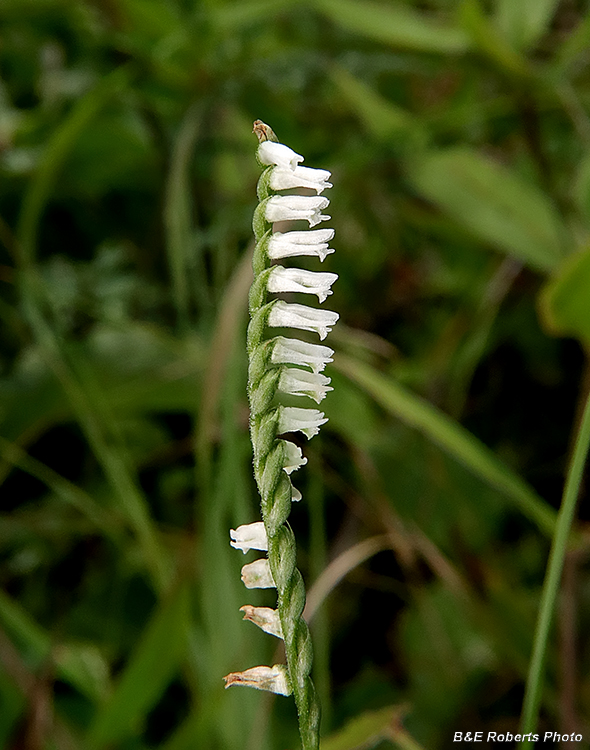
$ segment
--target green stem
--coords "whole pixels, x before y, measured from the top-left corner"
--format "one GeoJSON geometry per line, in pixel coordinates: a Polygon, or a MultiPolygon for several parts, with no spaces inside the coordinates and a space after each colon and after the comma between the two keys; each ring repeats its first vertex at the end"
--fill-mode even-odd
{"type": "MultiPolygon", "coordinates": [[[[555,609],[567,545],[580,488],[585,463],[590,446],[590,391],[586,397],[585,406],[576,437],[574,448],[568,471],[560,510],[558,516],[542,593],[540,607],[533,644],[533,649],[526,686],[521,725],[521,733],[526,734],[534,732],[537,724],[543,686],[544,668],[548,639],[555,609]]],[[[520,748],[530,748],[535,744],[527,739],[520,743],[520,748]]]]}

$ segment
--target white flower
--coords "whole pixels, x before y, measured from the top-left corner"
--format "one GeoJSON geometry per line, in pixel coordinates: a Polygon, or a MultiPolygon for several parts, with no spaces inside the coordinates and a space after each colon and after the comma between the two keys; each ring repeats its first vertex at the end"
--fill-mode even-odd
{"type": "Polygon", "coordinates": [[[246,588],[250,589],[257,588],[276,588],[275,583],[270,568],[269,562],[267,558],[262,558],[243,566],[241,572],[241,578],[246,588]]]}
{"type": "Polygon", "coordinates": [[[296,470],[307,463],[307,459],[303,455],[300,447],[289,441],[283,441],[285,448],[285,459],[286,463],[283,469],[289,475],[296,470]]]}
{"type": "Polygon", "coordinates": [[[293,231],[284,233],[276,232],[270,237],[268,245],[268,257],[273,260],[289,257],[304,256],[318,256],[323,263],[326,256],[335,251],[327,244],[334,237],[334,229],[317,229],[304,231],[293,231]]]}
{"type": "Polygon", "coordinates": [[[316,332],[321,340],[325,339],[332,327],[340,317],[337,312],[312,308],[299,304],[289,303],[279,300],[271,307],[267,322],[270,327],[291,327],[316,332]]]}
{"type": "Polygon", "coordinates": [[[268,541],[263,521],[239,526],[236,530],[230,529],[230,535],[231,538],[230,545],[236,549],[241,549],[245,555],[250,549],[254,549],[268,551],[268,541]]]}
{"type": "Polygon", "coordinates": [[[258,152],[258,157],[261,163],[267,165],[275,165],[279,167],[285,168],[296,169],[297,163],[303,161],[304,157],[298,154],[286,145],[270,141],[264,141],[259,145],[258,152]]]}
{"type": "Polygon", "coordinates": [[[292,494],[291,498],[292,502],[298,502],[302,499],[302,495],[300,491],[293,486],[292,487],[292,494]]]}
{"type": "Polygon", "coordinates": [[[270,273],[267,284],[268,291],[273,293],[292,292],[298,292],[312,294],[316,294],[320,303],[324,302],[327,297],[332,294],[331,285],[338,279],[338,275],[333,273],[321,273],[304,270],[296,268],[285,268],[282,266],[275,266],[270,273]]]}
{"type": "Polygon", "coordinates": [[[301,431],[309,439],[319,433],[319,429],[321,425],[325,424],[328,420],[323,413],[316,409],[279,406],[278,433],[301,431]]]}
{"type": "Polygon", "coordinates": [[[285,665],[274,665],[273,667],[261,666],[256,667],[240,672],[231,673],[223,678],[225,681],[225,687],[227,688],[233,685],[243,685],[287,696],[292,693],[285,665]]]}
{"type": "Polygon", "coordinates": [[[239,609],[244,615],[243,619],[254,623],[265,632],[281,639],[283,638],[282,629],[279,615],[277,611],[266,607],[255,607],[251,605],[245,605],[239,609]]]}
{"type": "Polygon", "coordinates": [[[265,205],[265,216],[268,222],[274,222],[296,220],[307,220],[311,228],[319,223],[330,219],[330,216],[321,214],[321,210],[325,209],[330,204],[327,198],[320,196],[280,195],[282,196],[274,196],[268,199],[265,205]]]}
{"type": "Polygon", "coordinates": [[[331,379],[319,373],[313,373],[306,370],[295,368],[284,368],[281,373],[278,386],[281,391],[288,394],[298,396],[308,396],[314,400],[319,404],[329,391],[334,389],[329,386],[331,379]]]}
{"type": "Polygon", "coordinates": [[[270,175],[270,187],[274,190],[282,190],[296,188],[307,188],[315,190],[319,194],[324,190],[333,186],[328,181],[331,175],[330,171],[300,166],[294,168],[296,169],[276,167],[272,171],[270,175]]]}
{"type": "Polygon", "coordinates": [[[322,372],[325,368],[326,364],[333,361],[332,356],[335,352],[329,347],[288,338],[277,336],[272,341],[271,362],[274,364],[294,364],[308,367],[314,372],[322,372]]]}

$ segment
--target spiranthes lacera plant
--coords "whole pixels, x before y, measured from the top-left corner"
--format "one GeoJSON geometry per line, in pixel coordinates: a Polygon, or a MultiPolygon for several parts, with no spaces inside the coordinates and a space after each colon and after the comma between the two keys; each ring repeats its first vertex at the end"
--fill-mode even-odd
{"type": "Polygon", "coordinates": [[[303,750],[317,750],[319,746],[319,705],[311,678],[312,648],[308,627],[302,616],[305,600],[305,590],[301,574],[296,566],[296,547],[293,533],[287,523],[292,501],[301,500],[301,494],[291,483],[291,474],[307,462],[298,445],[281,435],[298,431],[311,439],[327,420],[322,412],[314,408],[285,406],[280,403],[280,394],[310,398],[319,404],[330,389],[330,379],[321,373],[334,353],[329,347],[282,336],[267,336],[267,329],[290,328],[313,332],[323,341],[339,317],[337,313],[274,298],[268,301],[268,295],[293,292],[315,295],[321,303],[331,294],[331,286],[338,275],[285,267],[273,262],[299,256],[316,256],[322,261],[333,251],[328,245],[334,234],[332,229],[312,228],[331,217],[321,214],[330,201],[320,194],[330,186],[328,171],[300,166],[304,158],[279,142],[271,129],[259,120],[253,125],[259,141],[257,157],[264,169],[258,184],[259,203],[253,221],[256,244],[253,261],[254,278],[249,301],[251,319],[248,330],[250,426],[254,458],[254,472],[260,494],[263,521],[241,526],[230,532],[231,544],[245,553],[251,549],[266,551],[268,555],[242,567],[242,580],[247,588],[277,588],[277,608],[242,606],[245,619],[284,641],[287,664],[257,667],[225,676],[226,685],[245,685],[286,695],[293,694],[296,702],[303,750]],[[273,232],[273,223],[306,219],[311,229],[304,231],[273,232]],[[280,194],[295,187],[315,191],[315,195],[280,194]]]}

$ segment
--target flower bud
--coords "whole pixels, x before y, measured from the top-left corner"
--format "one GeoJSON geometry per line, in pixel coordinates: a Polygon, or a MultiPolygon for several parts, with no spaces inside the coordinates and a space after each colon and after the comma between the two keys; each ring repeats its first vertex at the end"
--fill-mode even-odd
{"type": "Polygon", "coordinates": [[[269,562],[267,558],[262,558],[243,566],[241,572],[241,578],[247,589],[260,588],[276,588],[276,586],[270,568],[269,562]]]}
{"type": "Polygon", "coordinates": [[[258,157],[261,163],[265,165],[275,165],[279,167],[292,169],[293,171],[296,167],[298,162],[302,162],[305,158],[298,154],[286,145],[269,141],[263,141],[258,148],[258,157]]]}

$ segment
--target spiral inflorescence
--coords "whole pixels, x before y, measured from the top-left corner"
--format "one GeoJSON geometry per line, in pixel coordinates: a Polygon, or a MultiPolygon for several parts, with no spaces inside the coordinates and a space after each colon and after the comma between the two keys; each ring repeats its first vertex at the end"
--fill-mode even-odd
{"type": "Polygon", "coordinates": [[[250,549],[266,550],[269,555],[242,567],[242,579],[248,588],[276,587],[278,597],[277,610],[247,606],[243,607],[244,616],[267,632],[284,639],[287,664],[255,668],[226,676],[226,685],[243,684],[283,694],[293,693],[297,705],[303,750],[317,750],[319,746],[319,703],[310,675],[312,664],[312,645],[308,626],[302,616],[305,603],[305,588],[301,574],[296,566],[296,544],[293,532],[287,524],[292,502],[302,497],[291,481],[291,474],[307,462],[299,447],[280,435],[299,430],[310,439],[327,420],[318,409],[277,405],[277,395],[308,397],[319,403],[330,389],[330,379],[320,373],[334,354],[328,347],[282,336],[266,337],[267,328],[292,328],[315,332],[323,340],[338,318],[336,313],[276,299],[267,301],[267,295],[288,292],[315,294],[321,303],[329,294],[336,275],[274,265],[272,261],[299,256],[316,256],[323,261],[332,251],[328,244],[334,233],[332,229],[310,229],[331,217],[321,214],[330,202],[319,194],[329,187],[330,172],[299,166],[303,158],[278,141],[269,127],[257,120],[253,128],[259,139],[258,159],[265,168],[258,183],[259,202],[253,221],[256,244],[253,261],[254,278],[249,297],[250,317],[247,344],[249,358],[248,389],[254,472],[260,495],[263,521],[243,526],[231,532],[233,546],[246,552],[250,549]],[[306,231],[273,232],[273,222],[306,220],[311,228],[306,231]],[[295,188],[315,189],[316,195],[285,195],[280,192],[295,188]]]}

